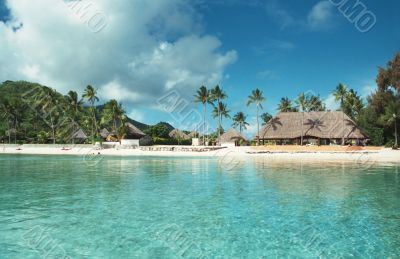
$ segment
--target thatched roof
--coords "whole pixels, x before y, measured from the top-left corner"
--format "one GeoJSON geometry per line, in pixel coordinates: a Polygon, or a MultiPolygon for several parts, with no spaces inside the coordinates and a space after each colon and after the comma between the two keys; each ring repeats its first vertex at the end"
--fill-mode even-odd
{"type": "Polygon", "coordinates": [[[181,139],[187,140],[191,138],[191,137],[182,131],[178,129],[173,129],[175,130],[172,130],[169,134],[170,137],[176,139],[180,138],[181,139]]]}
{"type": "Polygon", "coordinates": [[[221,136],[221,143],[228,143],[235,142],[241,140],[245,140],[245,139],[237,130],[232,128],[233,129],[231,129],[222,135],[221,136]]]}
{"type": "Polygon", "coordinates": [[[111,133],[105,128],[103,128],[100,132],[100,136],[104,138],[108,138],[106,137],[111,133]]]}
{"type": "Polygon", "coordinates": [[[139,129],[132,124],[128,122],[124,124],[127,128],[127,132],[126,139],[139,139],[147,135],[144,133],[139,129]]]}
{"type": "Polygon", "coordinates": [[[82,129],[79,129],[79,130],[75,132],[72,136],[72,139],[79,139],[86,140],[88,138],[86,134],[84,133],[82,129]]]}
{"type": "Polygon", "coordinates": [[[189,133],[188,136],[190,138],[196,138],[201,136],[201,134],[195,131],[193,131],[189,133]]]}
{"type": "Polygon", "coordinates": [[[260,139],[292,139],[301,138],[303,127],[303,136],[330,139],[341,139],[345,134],[345,138],[350,139],[364,139],[368,137],[360,130],[352,119],[342,112],[311,112],[307,113],[293,112],[289,112],[285,113],[280,113],[266,124],[260,131],[260,139]],[[343,123],[343,115],[344,117],[344,134],[342,129],[343,123]]]}

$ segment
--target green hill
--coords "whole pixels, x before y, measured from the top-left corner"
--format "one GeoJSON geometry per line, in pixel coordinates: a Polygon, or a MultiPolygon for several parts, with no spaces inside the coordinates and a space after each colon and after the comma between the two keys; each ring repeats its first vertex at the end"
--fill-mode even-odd
{"type": "MultiPolygon", "coordinates": [[[[0,141],[15,143],[51,143],[56,138],[56,142],[63,143],[70,141],[70,136],[79,128],[83,130],[87,136],[94,135],[93,130],[93,114],[89,106],[81,104],[76,109],[69,96],[65,96],[49,87],[34,83],[23,81],[5,81],[0,86],[0,141]]],[[[104,104],[96,107],[96,117],[100,128],[111,128],[113,123],[103,121],[105,108],[104,104]]],[[[126,121],[131,123],[143,131],[147,130],[151,126],[137,121],[131,118],[127,117],[126,121]]],[[[172,130],[173,128],[169,123],[162,122],[167,128],[172,130]]]]}

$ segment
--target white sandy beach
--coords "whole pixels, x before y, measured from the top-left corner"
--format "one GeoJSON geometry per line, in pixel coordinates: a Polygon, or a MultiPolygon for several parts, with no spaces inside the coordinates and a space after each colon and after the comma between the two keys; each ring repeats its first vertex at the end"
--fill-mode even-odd
{"type": "Polygon", "coordinates": [[[380,162],[387,163],[400,163],[400,151],[385,148],[381,148],[377,150],[349,151],[345,152],[335,151],[316,151],[310,148],[310,151],[300,151],[296,150],[292,151],[285,149],[280,150],[276,148],[272,150],[250,147],[236,147],[224,148],[219,150],[206,152],[190,151],[180,151],[179,149],[192,147],[176,146],[177,151],[145,151],[138,149],[103,149],[99,150],[91,145],[57,145],[53,146],[49,145],[2,145],[0,148],[0,154],[14,154],[37,155],[63,155],[88,156],[115,156],[126,157],[130,156],[134,157],[141,156],[200,157],[222,157],[248,158],[252,157],[263,158],[270,160],[281,160],[295,162],[301,161],[308,162],[338,162],[345,161],[363,164],[380,162]]]}

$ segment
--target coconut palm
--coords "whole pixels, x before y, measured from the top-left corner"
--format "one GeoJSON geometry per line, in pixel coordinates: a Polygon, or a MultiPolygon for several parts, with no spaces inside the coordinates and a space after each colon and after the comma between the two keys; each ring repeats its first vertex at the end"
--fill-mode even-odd
{"type": "Polygon", "coordinates": [[[296,108],[292,106],[292,101],[287,97],[282,97],[278,106],[278,111],[281,112],[292,112],[296,111],[296,108]]]}
{"type": "Polygon", "coordinates": [[[316,112],[321,111],[325,111],[326,109],[325,105],[322,100],[321,101],[319,94],[318,96],[314,95],[311,95],[306,98],[306,102],[307,110],[310,111],[314,111],[316,112]]]}
{"type": "Polygon", "coordinates": [[[257,109],[256,117],[257,121],[257,142],[259,146],[259,132],[259,109],[263,109],[262,103],[266,100],[263,96],[263,92],[257,88],[258,89],[253,90],[251,95],[248,96],[247,106],[250,106],[251,104],[255,104],[257,109]]]}
{"type": "Polygon", "coordinates": [[[125,112],[122,106],[123,105],[117,102],[117,101],[113,99],[108,102],[104,105],[103,115],[101,120],[102,124],[108,124],[112,121],[112,126],[113,132],[116,132],[119,125],[121,125],[126,116],[125,117],[125,112]]]}
{"type": "Polygon", "coordinates": [[[207,107],[207,103],[210,103],[210,91],[205,87],[207,86],[201,86],[197,91],[195,96],[195,102],[198,103],[202,103],[203,107],[203,144],[205,144],[206,128],[206,117],[207,107]]]}
{"type": "Polygon", "coordinates": [[[92,136],[93,136],[97,135],[98,129],[97,124],[96,113],[94,105],[94,103],[99,101],[99,99],[97,96],[97,90],[96,90],[92,87],[94,86],[88,85],[84,91],[83,95],[82,97],[88,101],[91,105],[92,118],[93,122],[92,127],[92,136]]]}
{"type": "Polygon", "coordinates": [[[82,110],[83,101],[80,99],[79,98],[77,92],[73,91],[69,91],[66,97],[66,99],[68,103],[68,108],[71,112],[72,116],[73,114],[74,119],[76,119],[77,114],[83,111],[82,110]]]}
{"type": "Polygon", "coordinates": [[[344,100],[345,112],[347,114],[353,119],[356,119],[361,112],[364,107],[364,106],[363,102],[361,98],[357,93],[357,92],[352,89],[350,89],[344,100]]]}
{"type": "Polygon", "coordinates": [[[385,109],[385,114],[384,114],[382,119],[384,123],[388,126],[394,126],[394,132],[395,142],[394,147],[397,148],[398,148],[398,142],[397,123],[398,119],[399,121],[400,115],[400,102],[395,100],[393,101],[391,101],[385,109]]]}
{"type": "Polygon", "coordinates": [[[345,85],[340,83],[332,93],[335,98],[336,101],[340,101],[340,105],[342,113],[342,145],[346,144],[345,143],[345,133],[344,129],[345,125],[345,120],[344,116],[345,108],[345,99],[348,93],[347,87],[345,85]]]}
{"type": "Polygon", "coordinates": [[[216,106],[217,107],[218,115],[218,141],[220,144],[221,128],[222,120],[221,111],[220,109],[222,105],[221,101],[228,97],[227,96],[226,94],[218,84],[216,87],[211,90],[210,98],[209,100],[214,104],[214,110],[216,106]],[[215,103],[216,101],[216,105],[215,103]]]}
{"type": "Polygon", "coordinates": [[[301,145],[303,145],[304,131],[304,113],[307,109],[308,103],[307,99],[308,99],[304,93],[300,93],[298,97],[295,102],[296,102],[298,108],[301,112],[302,113],[301,128],[301,145]]]}
{"type": "Polygon", "coordinates": [[[72,126],[74,133],[78,128],[77,122],[79,113],[83,111],[83,106],[82,108],[83,102],[79,97],[76,91],[69,91],[66,97],[66,109],[68,110],[71,117],[71,123],[73,124],[72,126]]]}
{"type": "Polygon", "coordinates": [[[51,133],[52,133],[53,144],[56,144],[57,135],[56,133],[56,129],[57,121],[60,117],[60,110],[59,112],[60,106],[59,108],[60,103],[57,94],[56,90],[49,88],[44,88],[43,93],[43,95],[45,102],[43,105],[42,109],[48,113],[49,119],[47,122],[50,126],[52,131],[51,133]]]}
{"type": "Polygon", "coordinates": [[[231,118],[229,114],[230,110],[227,109],[227,105],[221,102],[219,102],[218,107],[214,107],[214,109],[212,113],[213,118],[215,118],[219,117],[219,122],[220,122],[218,130],[219,136],[221,133],[222,130],[223,132],[222,123],[222,119],[223,117],[227,118],[231,118]]]}
{"type": "Polygon", "coordinates": [[[11,130],[10,121],[14,121],[14,109],[12,105],[8,99],[4,99],[0,104],[0,109],[2,117],[3,118],[7,121],[7,128],[8,142],[10,145],[11,141],[11,130]]]}
{"type": "Polygon", "coordinates": [[[262,126],[266,125],[273,117],[272,115],[266,112],[262,114],[260,115],[262,116],[260,116],[262,120],[262,126]]]}
{"type": "Polygon", "coordinates": [[[234,128],[239,127],[240,133],[242,133],[243,129],[247,129],[247,127],[249,124],[246,120],[247,116],[242,112],[237,112],[233,117],[233,123],[232,125],[234,128]]]}

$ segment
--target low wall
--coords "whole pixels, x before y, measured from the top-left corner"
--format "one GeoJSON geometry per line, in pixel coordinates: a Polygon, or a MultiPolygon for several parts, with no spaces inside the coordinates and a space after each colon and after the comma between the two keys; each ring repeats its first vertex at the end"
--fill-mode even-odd
{"type": "Polygon", "coordinates": [[[16,147],[33,148],[76,148],[92,148],[95,146],[91,144],[25,144],[21,145],[17,144],[0,144],[0,147],[12,148],[16,147]]]}

